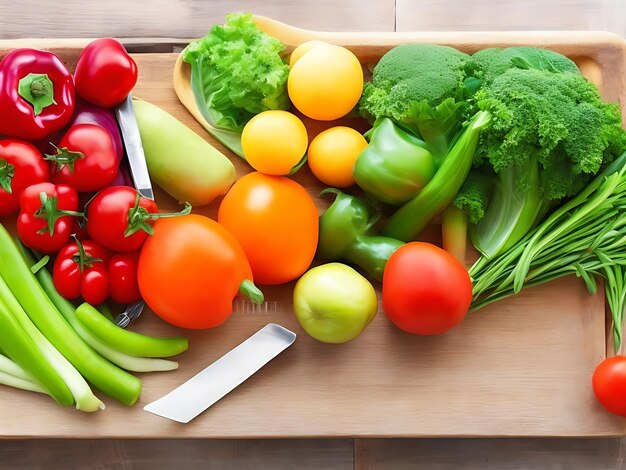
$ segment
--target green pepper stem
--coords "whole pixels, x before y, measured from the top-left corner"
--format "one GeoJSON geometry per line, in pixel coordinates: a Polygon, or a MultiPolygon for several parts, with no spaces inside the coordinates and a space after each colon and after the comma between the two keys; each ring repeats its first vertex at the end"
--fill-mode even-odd
{"type": "Polygon", "coordinates": [[[55,165],[55,172],[59,172],[64,168],[62,167],[67,167],[72,174],[74,171],[75,162],[79,159],[84,159],[85,155],[81,152],[73,151],[69,150],[68,147],[59,148],[51,143],[51,145],[55,148],[57,153],[53,155],[45,154],[44,159],[47,161],[53,162],[55,165]]]}
{"type": "Polygon", "coordinates": [[[137,193],[134,206],[129,210],[128,223],[124,236],[129,237],[140,230],[144,231],[150,235],[154,234],[154,228],[147,222],[161,218],[176,217],[190,214],[192,207],[187,201],[184,206],[184,207],[180,212],[172,213],[151,213],[145,208],[140,206],[141,198],[140,194],[137,193]]]}
{"type": "Polygon", "coordinates": [[[357,238],[356,242],[349,246],[344,255],[346,260],[362,268],[377,281],[382,282],[385,266],[390,256],[405,243],[389,237],[362,235],[357,238]]]}
{"type": "Polygon", "coordinates": [[[72,258],[75,263],[79,265],[79,269],[82,274],[85,268],[92,268],[94,263],[99,262],[103,262],[103,258],[98,258],[93,256],[85,250],[83,245],[80,241],[75,234],[70,235],[73,237],[77,245],[79,251],[72,258]]]}
{"type": "Polygon", "coordinates": [[[84,217],[84,213],[74,211],[70,211],[58,209],[58,198],[53,196],[49,196],[44,192],[40,192],[41,208],[36,212],[33,217],[45,219],[47,222],[47,226],[37,232],[38,234],[49,233],[51,237],[54,235],[54,228],[58,219],[65,216],[84,217]]]}
{"type": "Polygon", "coordinates": [[[15,166],[3,159],[0,159],[0,185],[7,193],[12,194],[12,189],[11,184],[14,174],[15,166]]]}
{"type": "Polygon", "coordinates": [[[244,280],[240,285],[239,292],[243,295],[249,298],[252,302],[256,304],[260,304],[264,302],[264,295],[262,291],[250,280],[244,280]]]}
{"type": "Polygon", "coordinates": [[[53,83],[50,79],[47,74],[39,74],[31,73],[20,79],[18,86],[18,94],[26,101],[33,106],[34,115],[38,116],[44,108],[57,103],[54,99],[54,88],[53,83]]]}

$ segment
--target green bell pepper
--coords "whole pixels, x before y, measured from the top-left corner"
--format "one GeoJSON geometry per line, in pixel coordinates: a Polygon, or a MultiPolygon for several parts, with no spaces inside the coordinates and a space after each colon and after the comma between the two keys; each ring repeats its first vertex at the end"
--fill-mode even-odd
{"type": "Polygon", "coordinates": [[[436,167],[434,158],[422,140],[395,124],[388,117],[377,121],[371,131],[369,144],[359,156],[354,166],[354,177],[356,182],[364,191],[377,200],[387,204],[400,205],[412,199],[435,175],[436,167]]]}
{"type": "Polygon", "coordinates": [[[316,257],[324,260],[333,261],[344,260],[360,267],[377,280],[382,281],[385,266],[389,256],[405,243],[392,238],[376,235],[375,226],[380,217],[380,212],[372,205],[357,197],[342,192],[332,187],[322,191],[321,195],[332,194],[336,195],[334,202],[319,219],[319,239],[316,257]]]}

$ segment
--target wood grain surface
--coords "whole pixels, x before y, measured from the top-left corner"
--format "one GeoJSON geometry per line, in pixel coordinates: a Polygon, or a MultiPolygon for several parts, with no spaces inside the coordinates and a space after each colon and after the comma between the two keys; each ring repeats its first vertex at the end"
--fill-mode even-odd
{"type": "Polygon", "coordinates": [[[470,3],[461,3],[456,0],[396,0],[396,23],[397,31],[457,31],[558,30],[599,30],[613,32],[626,37],[626,2],[622,0],[518,0],[514,1],[474,0],[470,3]]]}
{"type": "MultiPolygon", "coordinates": [[[[19,469],[44,468],[140,468],[153,469],[177,467],[186,468],[257,468],[288,469],[299,468],[438,469],[442,468],[617,469],[624,468],[624,440],[608,439],[579,440],[531,439],[451,439],[357,440],[353,461],[349,459],[353,441],[324,440],[320,443],[348,444],[337,464],[333,464],[336,453],[315,440],[227,441],[190,440],[186,441],[102,440],[25,440],[0,442],[0,467],[19,469]],[[315,460],[313,465],[306,465],[310,458],[315,460]]],[[[291,24],[323,31],[344,30],[393,31],[395,21],[399,31],[495,30],[518,29],[599,29],[612,31],[625,36],[626,1],[620,0],[477,0],[467,7],[454,0],[340,1],[311,3],[294,1],[290,2],[265,1],[260,12],[260,2],[254,2],[254,12],[263,13],[291,24]],[[287,2],[290,8],[281,8],[287,2]]],[[[154,50],[150,38],[167,43],[169,37],[190,38],[204,33],[206,25],[222,20],[221,13],[227,10],[245,9],[252,1],[166,0],[141,2],[59,0],[44,2],[24,1],[18,7],[12,0],[0,0],[0,38],[96,36],[100,35],[125,37],[132,50],[154,50]],[[178,14],[194,10],[191,21],[180,22],[178,14]],[[217,15],[216,5],[225,8],[217,15]],[[45,14],[36,14],[43,7],[45,14]]]]}
{"type": "Polygon", "coordinates": [[[223,22],[227,12],[248,11],[269,16],[304,28],[318,28],[322,26],[328,31],[393,31],[395,23],[394,0],[383,0],[369,1],[365,6],[362,0],[320,0],[312,1],[266,0],[262,1],[246,0],[233,1],[225,0],[152,0],[136,1],[116,0],[96,1],[66,0],[62,2],[54,1],[20,0],[18,9],[13,0],[0,0],[0,38],[91,37],[109,36],[126,38],[133,37],[168,38],[190,38],[204,36],[211,25],[223,22]]]}
{"type": "MultiPolygon", "coordinates": [[[[418,338],[395,329],[381,313],[361,337],[345,345],[322,345],[304,334],[293,316],[291,305],[291,286],[265,288],[267,306],[255,309],[242,304],[224,326],[214,330],[184,332],[190,337],[190,350],[180,358],[180,370],[168,373],[143,375],[144,388],[139,404],[130,409],[108,400],[106,411],[91,416],[53,406],[49,398],[3,388],[0,392],[0,434],[9,437],[219,437],[382,437],[457,436],[595,436],[621,434],[626,428],[623,422],[604,413],[595,402],[589,383],[594,366],[605,356],[604,300],[601,295],[590,297],[581,282],[571,278],[529,290],[519,296],[494,305],[468,318],[460,327],[439,338],[418,338]],[[269,322],[279,323],[300,334],[295,345],[189,425],[180,425],[144,412],[141,407],[180,384],[269,322]]],[[[179,102],[171,85],[176,54],[136,54],[140,76],[134,95],[163,107],[219,148],[179,102]]],[[[560,46],[597,59],[603,92],[624,93],[616,59],[623,59],[623,44],[597,40],[573,48],[564,37],[560,46]],[[600,59],[607,54],[615,59],[610,63],[600,59]]],[[[147,312],[137,326],[143,332],[168,335],[175,331],[147,312]]],[[[322,187],[306,169],[295,176],[324,207],[317,195],[322,187]]],[[[80,49],[57,49],[71,69],[80,49]]],[[[371,58],[385,49],[354,46],[355,51],[371,58]]],[[[239,175],[250,171],[242,161],[233,156],[239,175]]],[[[488,47],[478,37],[464,48],[488,47]]],[[[173,202],[159,194],[158,199],[166,208],[173,202]]],[[[216,203],[200,211],[213,216],[216,203]]]]}

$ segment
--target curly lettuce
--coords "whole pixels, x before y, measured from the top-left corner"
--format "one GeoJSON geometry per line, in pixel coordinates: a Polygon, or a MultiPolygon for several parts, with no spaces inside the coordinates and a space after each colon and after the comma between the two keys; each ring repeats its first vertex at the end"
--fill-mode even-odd
{"type": "Polygon", "coordinates": [[[182,53],[182,59],[192,67],[191,84],[197,105],[204,118],[218,131],[226,131],[215,136],[228,146],[239,145],[238,136],[247,122],[255,115],[267,110],[288,109],[290,105],[287,90],[289,67],[280,54],[286,48],[281,42],[259,30],[251,14],[228,14],[225,25],[215,25],[205,37],[188,45],[182,53]],[[228,140],[228,132],[232,133],[228,140]]]}

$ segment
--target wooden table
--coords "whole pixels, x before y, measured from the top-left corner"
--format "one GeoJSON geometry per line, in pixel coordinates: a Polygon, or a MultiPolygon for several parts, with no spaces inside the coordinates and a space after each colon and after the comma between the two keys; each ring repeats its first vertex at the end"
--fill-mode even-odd
{"type": "MultiPolygon", "coordinates": [[[[272,0],[261,3],[252,1],[150,0],[129,4],[121,0],[42,2],[23,0],[18,7],[11,0],[0,0],[0,38],[37,37],[82,37],[113,36],[123,38],[131,50],[173,50],[188,38],[202,36],[210,24],[222,21],[227,11],[254,11],[301,27],[324,30],[406,31],[413,30],[604,29],[626,36],[626,6],[623,0],[563,0],[556,2],[533,0],[514,1],[476,0],[464,8],[455,0],[321,0],[315,2],[272,0]]],[[[203,440],[129,441],[0,441],[0,468],[214,468],[485,468],[572,468],[587,469],[622,468],[624,439],[577,440],[471,439],[419,440],[396,440],[343,439],[337,440],[207,441],[203,440]]]]}

